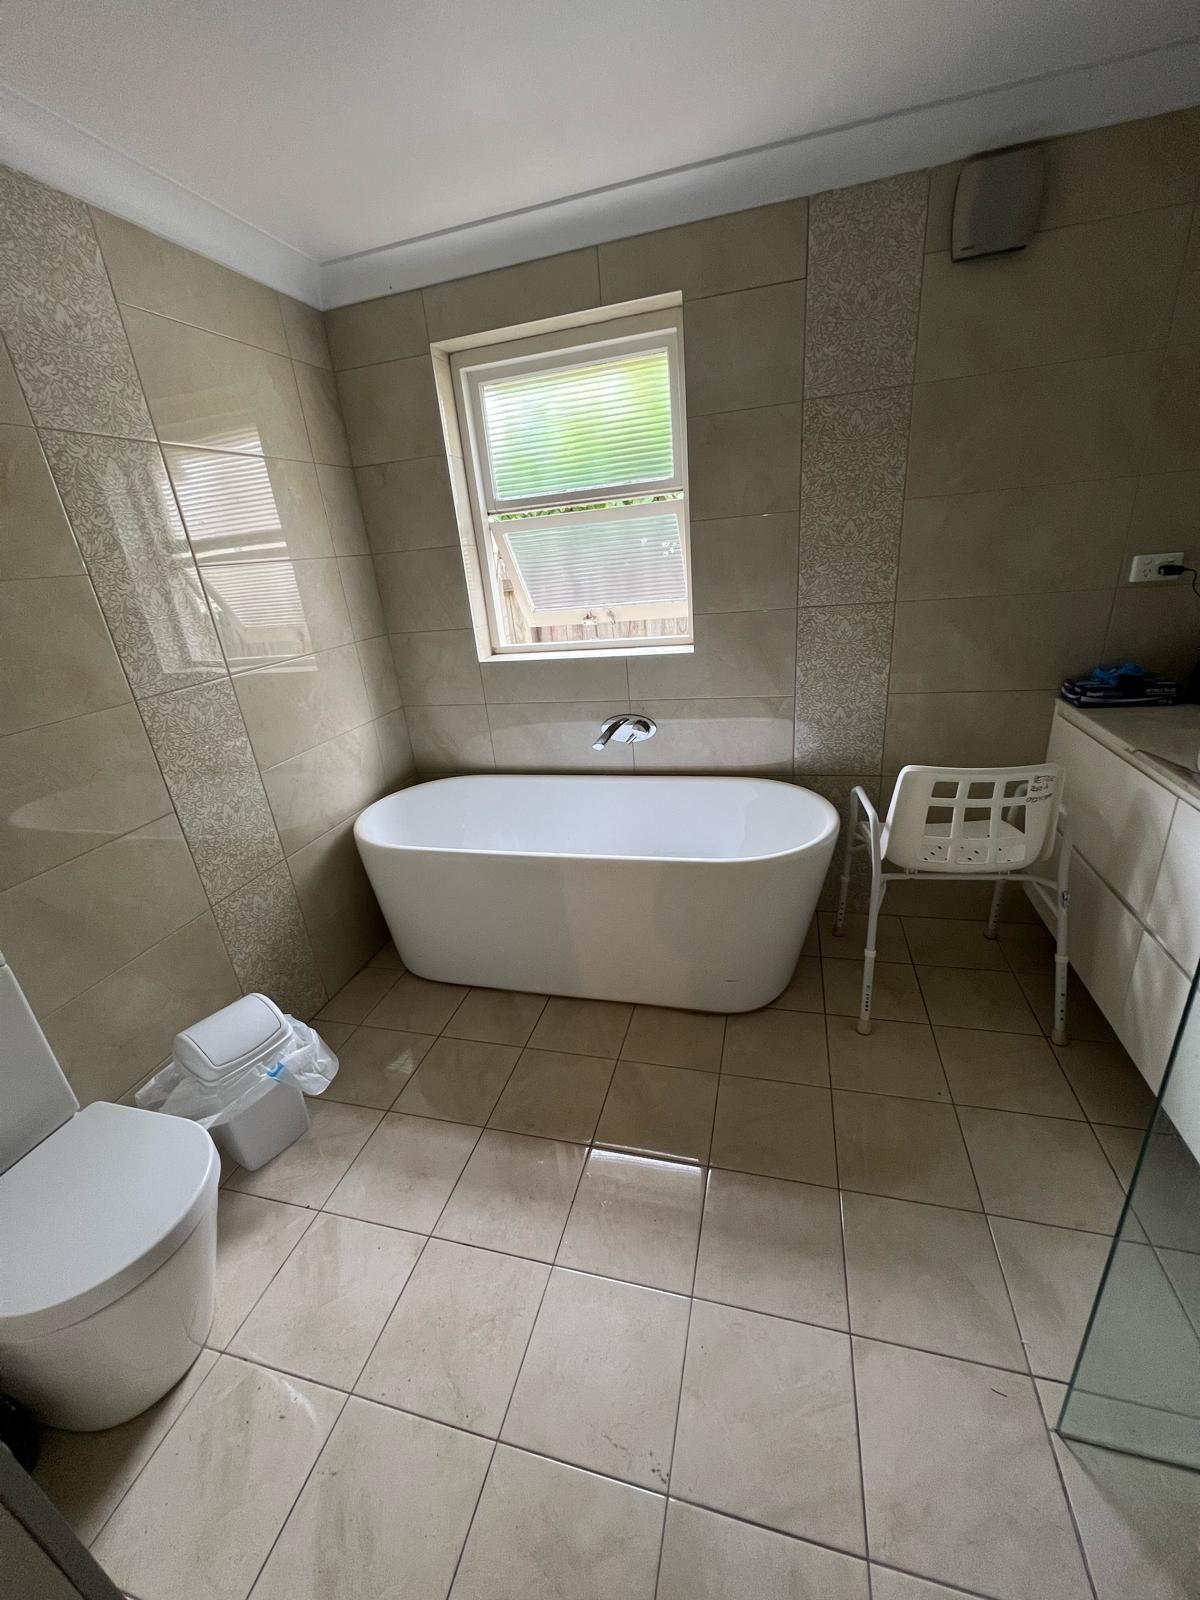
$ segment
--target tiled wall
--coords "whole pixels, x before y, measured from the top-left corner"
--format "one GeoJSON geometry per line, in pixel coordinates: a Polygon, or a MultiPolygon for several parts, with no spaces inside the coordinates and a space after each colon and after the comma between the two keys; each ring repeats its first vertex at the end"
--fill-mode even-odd
{"type": "Polygon", "coordinates": [[[501,769],[740,770],[794,777],[840,799],[855,778],[877,789],[905,762],[1002,763],[1042,755],[1056,683],[1101,659],[1137,657],[1153,668],[1185,672],[1200,636],[1200,604],[1185,588],[1129,588],[1123,580],[1133,551],[1181,548],[1200,558],[1200,231],[1194,221],[1200,166],[1200,111],[1065,138],[1048,147],[1048,183],[1039,236],[1022,254],[954,264],[947,253],[956,168],[922,172],[650,234],[331,312],[326,323],[418,768],[423,773],[501,769]],[[431,377],[428,342],[668,290],[684,293],[697,649],[690,658],[477,664],[431,377]],[[660,719],[653,742],[592,754],[591,736],[602,715],[632,705],[660,719]]]}
{"type": "Polygon", "coordinates": [[[308,1016],[368,958],[385,934],[349,834],[357,810],[411,776],[411,752],[319,313],[10,170],[0,167],[0,942],[81,1099],[119,1096],[168,1055],[173,1032],[249,989],[261,989],[308,1016]]]}

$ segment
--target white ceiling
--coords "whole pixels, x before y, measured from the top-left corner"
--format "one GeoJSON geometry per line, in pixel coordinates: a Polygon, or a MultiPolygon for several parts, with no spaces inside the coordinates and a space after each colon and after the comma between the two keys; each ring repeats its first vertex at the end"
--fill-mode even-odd
{"type": "Polygon", "coordinates": [[[344,298],[347,284],[369,291],[538,253],[548,240],[612,236],[642,214],[674,220],[799,189],[814,148],[825,152],[813,170],[867,177],[997,141],[996,130],[1055,131],[1200,99],[1198,50],[1171,48],[1200,34],[1200,0],[737,0],[199,0],[5,0],[0,16],[0,75],[12,92],[0,98],[0,147],[10,159],[99,200],[213,253],[254,259],[262,276],[315,283],[311,265],[376,251],[376,258],[324,274],[327,297],[344,298]],[[781,145],[729,167],[721,157],[781,145]],[[649,188],[636,180],[673,173],[649,188]]]}

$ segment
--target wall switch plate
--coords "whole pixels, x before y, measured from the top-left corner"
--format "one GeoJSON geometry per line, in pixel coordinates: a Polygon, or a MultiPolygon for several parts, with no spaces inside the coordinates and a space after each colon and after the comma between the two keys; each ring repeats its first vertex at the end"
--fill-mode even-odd
{"type": "Polygon", "coordinates": [[[1160,564],[1183,564],[1183,551],[1154,554],[1136,555],[1132,560],[1128,581],[1132,584],[1154,582],[1176,582],[1179,575],[1161,576],[1157,570],[1160,564]]]}

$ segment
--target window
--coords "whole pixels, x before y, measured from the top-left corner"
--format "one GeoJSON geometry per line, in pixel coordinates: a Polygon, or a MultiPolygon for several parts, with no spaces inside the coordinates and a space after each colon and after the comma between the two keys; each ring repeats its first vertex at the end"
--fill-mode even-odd
{"type": "Polygon", "coordinates": [[[492,656],[691,648],[692,632],[687,512],[686,451],[679,311],[674,308],[461,350],[452,355],[450,368],[460,425],[482,582],[468,567],[468,580],[482,589],[492,656]]]}

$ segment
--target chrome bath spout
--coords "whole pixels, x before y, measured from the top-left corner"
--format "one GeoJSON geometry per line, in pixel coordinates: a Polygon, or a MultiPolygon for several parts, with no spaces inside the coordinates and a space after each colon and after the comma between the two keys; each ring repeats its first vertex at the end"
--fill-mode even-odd
{"type": "Polygon", "coordinates": [[[599,736],[592,745],[594,751],[603,751],[611,741],[623,744],[637,743],[651,737],[657,732],[657,725],[652,718],[639,714],[621,714],[608,717],[601,726],[599,736]]]}

